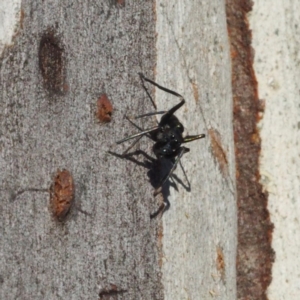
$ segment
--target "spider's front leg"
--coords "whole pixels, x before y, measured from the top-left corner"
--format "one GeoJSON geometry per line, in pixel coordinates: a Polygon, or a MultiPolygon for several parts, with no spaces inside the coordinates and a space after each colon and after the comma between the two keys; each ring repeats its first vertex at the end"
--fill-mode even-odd
{"type": "MultiPolygon", "coordinates": [[[[126,157],[126,155],[140,140],[144,135],[143,133],[142,135],[138,136],[134,142],[122,153],[123,158],[125,155],[126,157]]],[[[133,122],[130,117],[126,116],[125,117],[126,119],[141,132],[144,132],[144,130],[133,122]]],[[[147,135],[146,133],[145,135],[147,135]]],[[[120,140],[119,142],[121,142],[120,140]]]]}
{"type": "Polygon", "coordinates": [[[185,100],[182,95],[181,95],[174,91],[164,87],[151,80],[147,78],[141,73],[139,73],[140,76],[142,80],[144,80],[150,83],[160,89],[175,96],[180,98],[180,103],[179,103],[172,108],[163,115],[160,122],[160,125],[163,126],[168,123],[169,120],[173,115],[180,107],[184,105],[185,101],[185,100]]]}
{"type": "Polygon", "coordinates": [[[159,126],[155,126],[155,127],[150,128],[146,130],[140,132],[127,137],[123,139],[116,142],[118,144],[120,144],[128,140],[138,137],[146,135],[148,133],[154,132],[155,131],[159,129],[159,126]]]}

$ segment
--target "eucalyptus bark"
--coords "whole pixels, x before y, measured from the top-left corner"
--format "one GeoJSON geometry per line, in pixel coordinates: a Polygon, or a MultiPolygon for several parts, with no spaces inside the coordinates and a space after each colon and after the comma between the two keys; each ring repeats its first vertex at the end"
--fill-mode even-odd
{"type": "MultiPolygon", "coordinates": [[[[235,299],[236,208],[235,203],[235,176],[232,119],[231,70],[224,1],[175,1],[166,3],[158,1],[55,1],[23,1],[19,21],[12,46],[6,46],[1,56],[0,75],[0,119],[1,123],[0,152],[0,213],[1,223],[0,299],[208,299],[217,295],[223,299],[235,299]],[[150,156],[153,142],[145,137],[132,150],[139,150],[136,154],[125,159],[118,157],[129,145],[116,146],[115,141],[138,130],[123,117],[153,111],[153,107],[141,85],[138,72],[183,95],[187,101],[178,116],[185,127],[185,134],[205,133],[208,138],[189,144],[190,153],[185,154],[182,161],[186,177],[179,167],[161,195],[153,196],[154,187],[162,175],[150,156]],[[60,183],[60,190],[54,195],[62,195],[73,203],[66,217],[57,218],[50,205],[50,189],[57,178],[57,169],[68,171],[72,176],[71,185],[60,183]],[[112,105],[103,106],[112,112],[111,121],[106,123],[99,122],[99,102],[104,93],[112,105]],[[149,218],[166,199],[170,201],[172,207],[161,217],[149,218]]],[[[148,88],[160,111],[173,107],[177,100],[148,88]]],[[[155,118],[143,118],[137,123],[140,128],[155,126],[155,118]]]]}

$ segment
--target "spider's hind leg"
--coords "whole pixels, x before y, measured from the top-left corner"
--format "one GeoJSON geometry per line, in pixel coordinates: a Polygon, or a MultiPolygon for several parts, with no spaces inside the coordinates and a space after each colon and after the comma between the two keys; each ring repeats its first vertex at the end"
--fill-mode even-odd
{"type": "Polygon", "coordinates": [[[159,186],[154,192],[154,196],[155,196],[161,192],[163,186],[169,178],[173,173],[176,168],[178,163],[184,154],[190,151],[190,149],[185,147],[180,147],[180,151],[174,162],[172,167],[169,172],[164,178],[159,185],[159,186]]]}

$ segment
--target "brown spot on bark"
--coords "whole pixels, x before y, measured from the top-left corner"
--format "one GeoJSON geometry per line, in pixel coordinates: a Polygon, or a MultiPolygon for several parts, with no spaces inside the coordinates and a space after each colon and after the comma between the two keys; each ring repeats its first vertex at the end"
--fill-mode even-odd
{"type": "Polygon", "coordinates": [[[24,10],[22,8],[20,11],[20,29],[23,29],[23,24],[25,16],[24,10]]]}
{"type": "Polygon", "coordinates": [[[125,0],[117,0],[117,4],[120,6],[125,6],[125,0]]]}
{"type": "Polygon", "coordinates": [[[216,265],[217,269],[221,276],[221,279],[224,280],[225,274],[225,265],[224,254],[222,248],[218,246],[217,249],[217,254],[216,265]]]}
{"type": "Polygon", "coordinates": [[[228,162],[226,152],[223,148],[222,146],[221,139],[220,135],[218,131],[214,129],[209,129],[208,131],[209,137],[210,135],[212,153],[219,166],[220,169],[223,175],[227,176],[228,174],[228,162]]]}
{"type": "Polygon", "coordinates": [[[62,171],[58,170],[53,183],[50,189],[50,203],[51,209],[55,217],[61,220],[66,216],[69,211],[74,199],[74,185],[73,178],[71,174],[68,170],[63,169],[62,171]]]}
{"type": "Polygon", "coordinates": [[[251,32],[248,25],[247,14],[252,8],[253,2],[249,0],[226,0],[226,9],[228,30],[231,47],[232,69],[232,84],[234,104],[234,130],[236,162],[238,209],[238,238],[237,261],[237,287],[238,299],[257,300],[267,300],[266,291],[272,279],[271,270],[274,259],[274,253],[271,246],[273,227],[267,207],[268,194],[263,192],[259,179],[259,158],[261,147],[260,135],[256,125],[261,116],[263,105],[258,98],[257,83],[253,67],[253,51],[251,47],[251,32]]]}
{"type": "Polygon", "coordinates": [[[119,7],[124,7],[125,5],[125,0],[110,0],[111,4],[119,7]]]}
{"type": "Polygon", "coordinates": [[[102,123],[106,123],[111,121],[112,111],[113,113],[113,108],[111,103],[108,98],[106,94],[104,94],[98,99],[97,104],[97,114],[96,112],[97,117],[102,123]]]}
{"type": "Polygon", "coordinates": [[[111,300],[118,299],[118,295],[127,292],[127,290],[118,289],[118,287],[114,284],[109,284],[109,286],[102,289],[101,290],[99,293],[100,300],[111,300]]]}
{"type": "Polygon", "coordinates": [[[40,41],[39,50],[39,66],[42,75],[45,88],[52,94],[60,95],[66,93],[68,89],[66,82],[66,75],[65,64],[64,51],[60,43],[59,37],[55,34],[54,29],[47,29],[43,34],[40,41]]]}
{"type": "Polygon", "coordinates": [[[198,88],[196,83],[192,82],[193,93],[196,104],[199,100],[199,95],[198,88]]]}
{"type": "Polygon", "coordinates": [[[158,227],[157,235],[158,247],[160,249],[160,253],[159,257],[158,262],[160,269],[162,268],[163,264],[163,255],[162,251],[163,243],[163,228],[161,223],[158,227]]]}

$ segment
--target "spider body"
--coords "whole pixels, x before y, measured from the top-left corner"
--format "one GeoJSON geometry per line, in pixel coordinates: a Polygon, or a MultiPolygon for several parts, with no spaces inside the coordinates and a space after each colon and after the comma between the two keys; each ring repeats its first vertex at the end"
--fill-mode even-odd
{"type": "Polygon", "coordinates": [[[183,137],[184,127],[174,114],[185,103],[185,99],[181,95],[176,92],[161,86],[153,81],[147,78],[143,74],[139,73],[143,86],[152,102],[154,103],[144,84],[145,80],[160,89],[175,96],[180,98],[180,102],[169,110],[161,112],[154,112],[135,117],[135,118],[139,118],[152,115],[163,114],[160,121],[157,126],[148,129],[127,137],[117,142],[119,144],[134,138],[139,138],[122,154],[124,155],[135,145],[142,136],[149,134],[151,138],[155,143],[153,147],[153,151],[158,160],[165,158],[170,160],[173,164],[172,168],[161,182],[158,189],[156,189],[155,194],[159,192],[164,184],[172,174],[184,153],[189,152],[189,148],[182,146],[182,144],[206,137],[205,134],[192,135],[183,137]]]}
{"type": "Polygon", "coordinates": [[[165,158],[170,159],[173,161],[179,153],[181,149],[181,145],[184,141],[182,134],[183,134],[184,128],[176,116],[173,115],[168,119],[166,123],[163,117],[159,124],[159,129],[150,134],[152,138],[155,143],[153,147],[153,151],[158,159],[165,158]]]}

